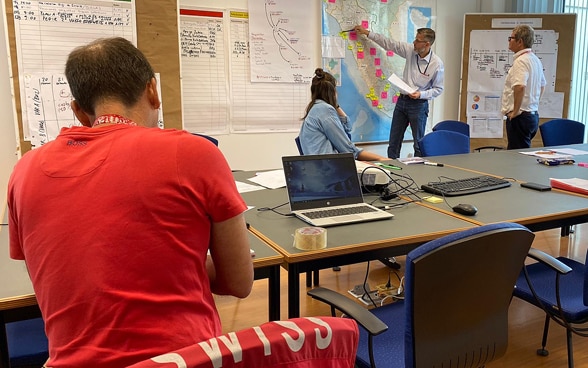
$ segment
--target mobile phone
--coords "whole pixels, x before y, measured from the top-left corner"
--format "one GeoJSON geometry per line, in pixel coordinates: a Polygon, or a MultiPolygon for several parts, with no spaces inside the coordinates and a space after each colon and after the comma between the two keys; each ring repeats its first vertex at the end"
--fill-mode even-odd
{"type": "Polygon", "coordinates": [[[537,183],[529,182],[525,182],[527,183],[521,183],[520,186],[523,187],[539,191],[547,191],[551,190],[551,186],[537,183]]]}

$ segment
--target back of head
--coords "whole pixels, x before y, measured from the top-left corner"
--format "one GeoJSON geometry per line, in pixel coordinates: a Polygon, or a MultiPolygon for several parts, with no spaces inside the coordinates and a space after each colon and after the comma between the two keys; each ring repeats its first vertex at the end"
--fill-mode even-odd
{"type": "Polygon", "coordinates": [[[86,113],[93,114],[97,103],[109,100],[116,100],[129,107],[137,103],[147,84],[154,76],[153,70],[146,57],[129,41],[121,37],[97,39],[87,45],[76,48],[69,54],[66,64],[65,74],[70,86],[73,97],[86,113]]]}
{"type": "Polygon", "coordinates": [[[525,48],[530,48],[533,46],[534,42],[534,30],[531,26],[524,24],[516,26],[513,30],[513,34],[517,40],[518,39],[523,40],[523,44],[525,48]]]}
{"type": "Polygon", "coordinates": [[[317,99],[323,100],[334,107],[338,106],[337,105],[336,87],[337,83],[336,79],[329,73],[325,71],[321,68],[317,68],[311,82],[311,101],[307,107],[305,117],[315,103],[317,99]]]}

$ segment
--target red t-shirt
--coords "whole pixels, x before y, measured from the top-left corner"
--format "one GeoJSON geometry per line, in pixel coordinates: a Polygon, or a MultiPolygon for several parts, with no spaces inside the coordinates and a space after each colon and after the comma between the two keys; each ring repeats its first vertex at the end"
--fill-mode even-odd
{"type": "Polygon", "coordinates": [[[181,131],[118,125],[93,128],[76,127],[64,129],[56,140],[25,154],[17,164],[9,182],[10,254],[12,258],[25,260],[44,319],[49,340],[50,367],[112,367],[123,366],[221,334],[220,323],[211,292],[205,264],[212,222],[224,221],[243,212],[247,207],[238,192],[229,167],[221,152],[206,139],[181,131]]]}

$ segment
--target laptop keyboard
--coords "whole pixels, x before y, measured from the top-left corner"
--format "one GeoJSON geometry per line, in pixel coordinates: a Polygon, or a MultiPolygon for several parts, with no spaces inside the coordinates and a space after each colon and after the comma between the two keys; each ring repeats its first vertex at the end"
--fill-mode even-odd
{"type": "Polygon", "coordinates": [[[375,212],[378,210],[368,206],[355,206],[353,207],[349,207],[328,209],[315,211],[305,212],[301,213],[311,219],[315,219],[332,217],[364,213],[375,212]]]}
{"type": "Polygon", "coordinates": [[[440,182],[431,182],[426,185],[422,185],[421,188],[427,192],[444,196],[456,196],[472,194],[488,191],[511,186],[510,182],[506,180],[490,176],[483,175],[464,179],[455,180],[440,182]]]}

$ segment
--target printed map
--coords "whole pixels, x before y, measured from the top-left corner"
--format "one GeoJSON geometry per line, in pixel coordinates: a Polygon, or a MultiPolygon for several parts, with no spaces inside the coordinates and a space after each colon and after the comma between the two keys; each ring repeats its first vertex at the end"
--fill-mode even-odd
{"type": "MultiPolygon", "coordinates": [[[[344,32],[359,24],[368,29],[394,39],[412,43],[418,28],[427,27],[435,29],[434,18],[435,0],[406,1],[408,0],[327,0],[323,2],[322,27],[323,38],[344,38],[344,58],[323,57],[323,67],[334,75],[340,83],[338,90],[338,102],[353,123],[352,140],[356,142],[367,142],[388,141],[392,115],[399,92],[388,80],[392,73],[402,78],[405,59],[383,49],[365,37],[352,32],[344,32]]],[[[404,138],[411,139],[410,127],[404,138]]]]}

